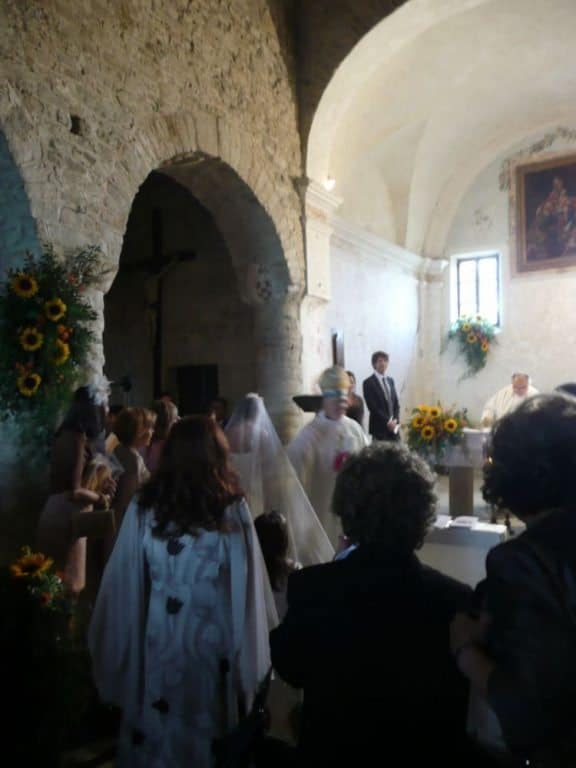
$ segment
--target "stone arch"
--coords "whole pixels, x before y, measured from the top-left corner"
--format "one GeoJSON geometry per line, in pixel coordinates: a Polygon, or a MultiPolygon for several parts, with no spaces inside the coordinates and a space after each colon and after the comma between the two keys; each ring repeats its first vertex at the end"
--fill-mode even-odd
{"type": "MultiPolygon", "coordinates": [[[[118,253],[130,210],[125,201],[130,194],[134,195],[152,170],[164,175],[179,183],[211,215],[229,250],[239,284],[242,299],[254,307],[254,331],[256,387],[265,398],[281,432],[288,437],[296,425],[297,415],[290,397],[300,389],[301,367],[300,353],[301,345],[298,316],[303,280],[301,234],[290,219],[286,200],[276,191],[267,172],[256,167],[248,160],[251,148],[242,142],[240,133],[232,132],[229,144],[226,131],[219,120],[210,118],[199,120],[188,115],[173,122],[166,118],[157,121],[116,164],[115,172],[109,183],[103,218],[103,229],[108,255],[118,253]],[[237,158],[237,169],[226,161],[224,155],[237,158]]],[[[115,271],[118,265],[110,257],[110,263],[115,271]]]]}
{"type": "Polygon", "coordinates": [[[127,222],[131,204],[138,188],[152,170],[179,166],[187,163],[198,164],[206,160],[218,160],[232,171],[251,191],[261,207],[268,215],[276,230],[286,263],[288,284],[297,288],[302,286],[304,278],[304,260],[301,227],[298,215],[293,212],[300,207],[296,192],[291,193],[275,184],[267,169],[256,163],[253,141],[235,121],[197,111],[158,116],[139,131],[135,140],[121,147],[116,154],[103,203],[103,220],[107,249],[113,262],[120,251],[120,244],[127,222]]]}

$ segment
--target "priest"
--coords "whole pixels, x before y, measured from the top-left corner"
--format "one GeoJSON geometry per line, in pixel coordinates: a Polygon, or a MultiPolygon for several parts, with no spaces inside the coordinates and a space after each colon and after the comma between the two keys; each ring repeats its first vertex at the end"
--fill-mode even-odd
{"type": "Polygon", "coordinates": [[[322,373],[319,382],[322,393],[322,408],[312,421],[303,428],[288,447],[288,454],[312,505],[334,548],[341,548],[341,527],[339,519],[332,514],[331,507],[332,496],[337,475],[347,458],[367,445],[369,441],[361,426],[356,422],[345,415],[348,407],[348,397],[350,382],[346,372],[341,366],[333,366],[322,373]]]}
{"type": "Polygon", "coordinates": [[[538,394],[538,390],[530,385],[530,379],[528,374],[516,372],[511,376],[511,384],[504,387],[494,394],[486,403],[482,412],[481,423],[483,427],[491,427],[496,421],[514,410],[526,399],[534,395],[538,394]]]}

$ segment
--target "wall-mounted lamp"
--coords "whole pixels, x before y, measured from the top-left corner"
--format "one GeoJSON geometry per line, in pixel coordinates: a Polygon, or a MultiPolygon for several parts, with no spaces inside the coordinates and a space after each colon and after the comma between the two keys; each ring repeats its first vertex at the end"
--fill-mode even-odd
{"type": "Polygon", "coordinates": [[[323,184],[324,188],[328,191],[332,191],[334,189],[336,182],[334,178],[330,176],[327,176],[323,182],[323,184]]]}

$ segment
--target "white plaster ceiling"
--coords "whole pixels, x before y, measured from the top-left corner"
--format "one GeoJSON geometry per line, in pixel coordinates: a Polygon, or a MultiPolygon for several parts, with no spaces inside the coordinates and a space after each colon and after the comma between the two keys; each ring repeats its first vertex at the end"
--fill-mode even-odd
{"type": "Polygon", "coordinates": [[[441,256],[450,223],[466,190],[482,169],[508,148],[537,130],[576,119],[576,67],[573,48],[576,37],[576,0],[411,0],[382,22],[361,41],[337,70],[321,101],[309,136],[307,174],[321,183],[328,175],[336,179],[335,194],[342,198],[341,215],[413,251],[429,256],[441,256]]]}

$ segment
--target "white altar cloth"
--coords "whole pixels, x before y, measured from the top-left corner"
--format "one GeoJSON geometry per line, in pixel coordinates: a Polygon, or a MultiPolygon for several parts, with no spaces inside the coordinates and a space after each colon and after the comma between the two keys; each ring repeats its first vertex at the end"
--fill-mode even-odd
{"type": "Polygon", "coordinates": [[[451,519],[449,516],[439,515],[436,523],[427,536],[423,546],[417,554],[422,562],[473,587],[485,577],[485,561],[488,551],[508,537],[506,525],[484,523],[473,517],[451,519]]]}

